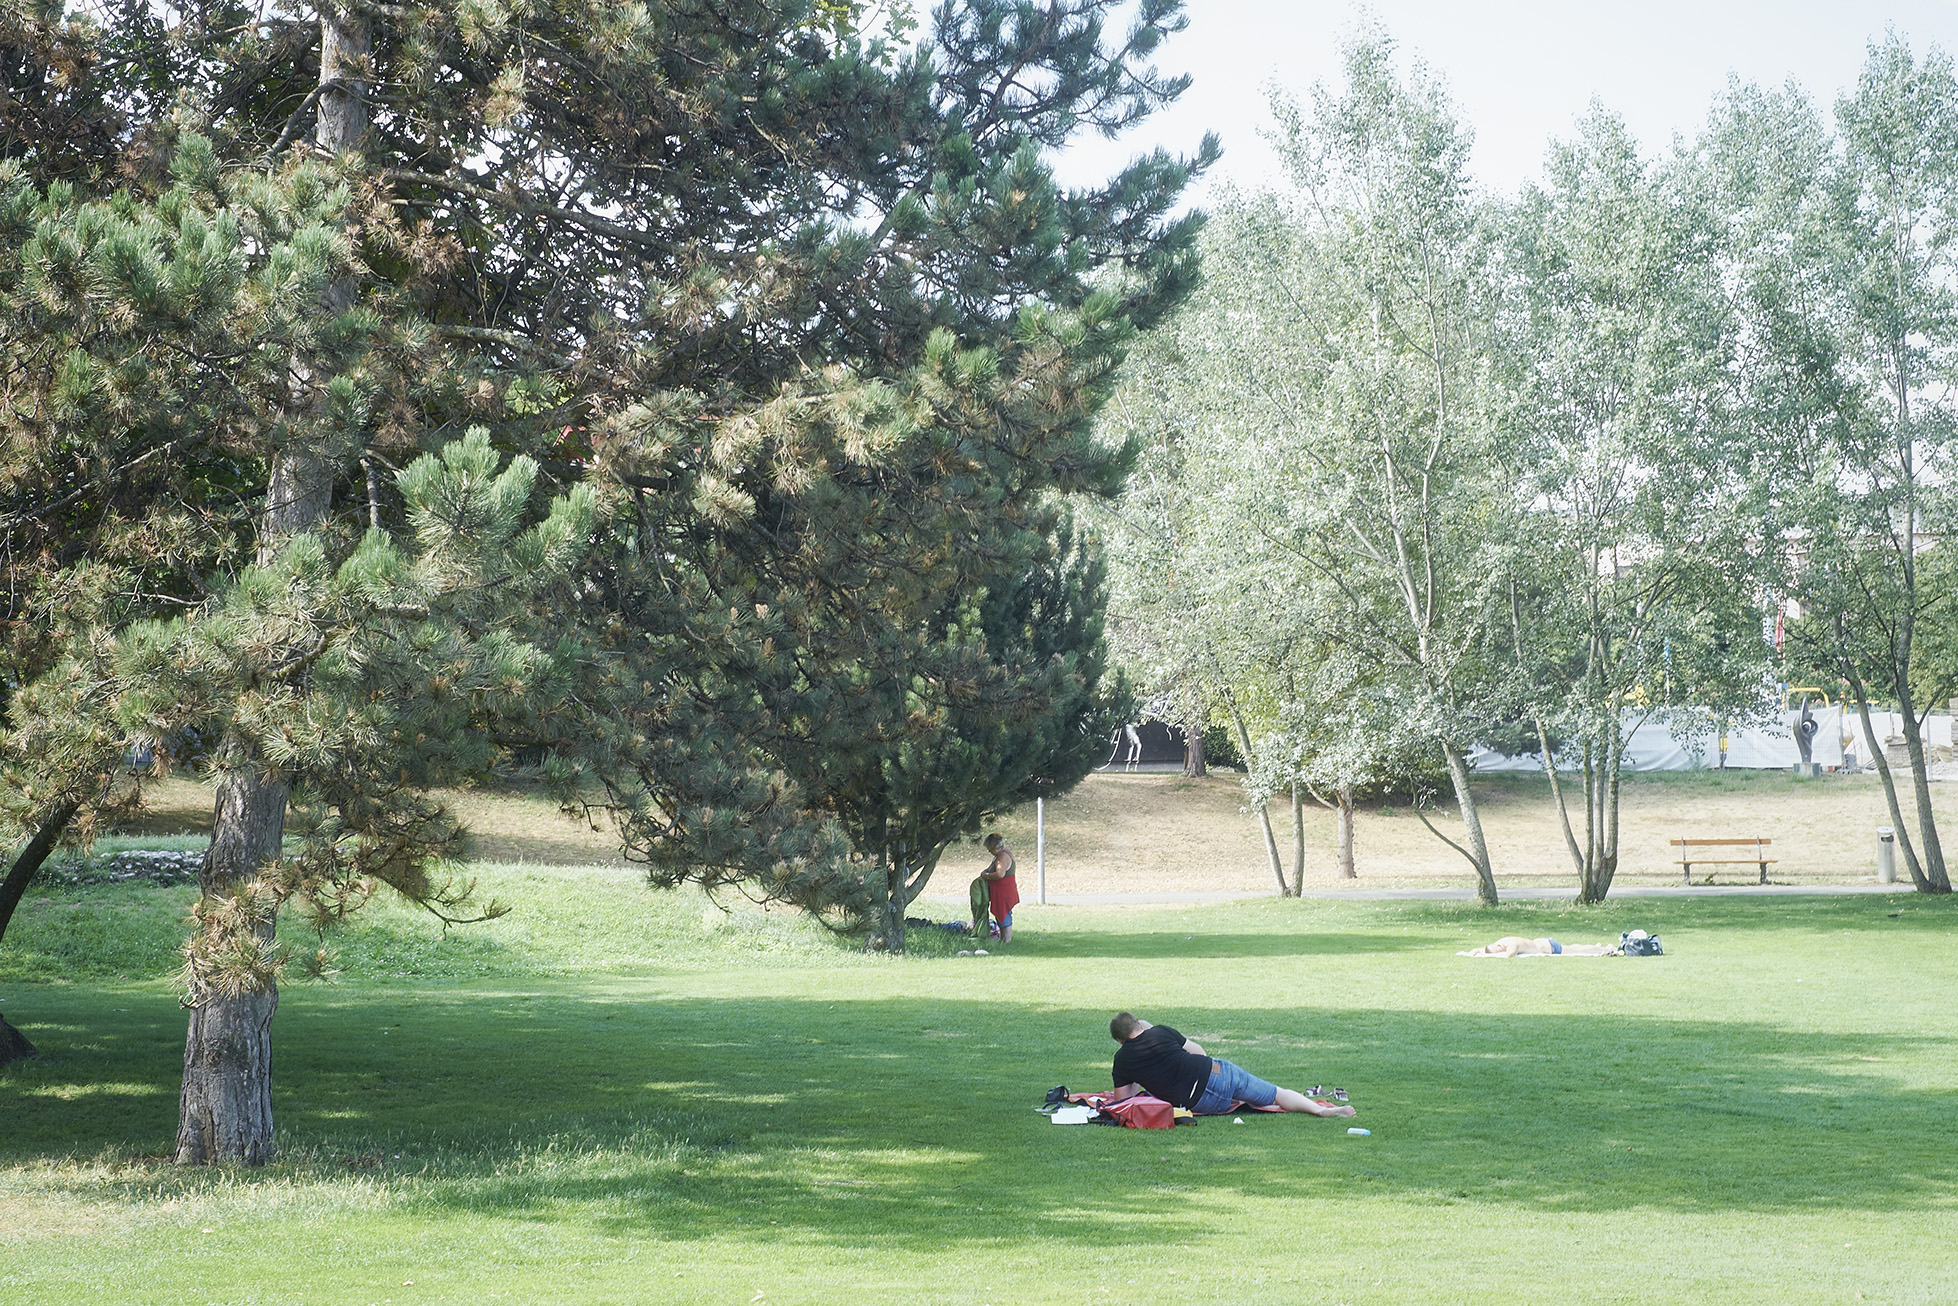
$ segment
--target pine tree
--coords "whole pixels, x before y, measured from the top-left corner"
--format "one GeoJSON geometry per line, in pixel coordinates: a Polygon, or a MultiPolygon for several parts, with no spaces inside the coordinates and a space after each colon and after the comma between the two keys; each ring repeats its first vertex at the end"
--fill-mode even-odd
{"type": "MultiPolygon", "coordinates": [[[[974,635],[971,612],[1055,564],[1056,496],[1110,491],[1126,465],[1086,430],[1131,329],[1159,318],[1192,284],[1195,216],[1171,217],[1178,189],[1207,160],[1150,155],[1090,192],[1057,188],[1041,156],[1082,129],[1120,130],[1183,87],[1140,65],[1181,21],[1178,0],[1144,0],[1126,37],[1103,30],[1109,0],[949,5],[932,44],[904,46],[909,9],[763,0],[650,8],[570,0],[552,5],[197,6],[170,28],[137,3],[109,10],[98,28],[38,15],[37,51],[66,40],[108,132],[100,148],[22,147],[29,182],[71,172],[79,197],[147,223],[191,150],[211,220],[303,213],[248,244],[250,279],[278,267],[290,341],[236,320],[191,369],[239,410],[183,476],[226,479],[240,510],[207,512],[174,590],[108,585],[125,603],[74,626],[127,684],[103,720],[102,757],[135,732],[212,769],[216,824],[189,970],[192,1011],[179,1159],[262,1158],[270,1143],[265,1028],[277,999],[270,921],[283,900],[334,916],[380,878],[448,913],[462,905],[427,869],[456,833],[427,790],[518,749],[543,752],[567,802],[602,801],[662,878],[732,879],[815,906],[861,903],[864,852],[850,844],[817,718],[870,720],[894,744],[915,715],[892,685],[949,697],[967,666],[1017,720],[1067,722],[1098,689],[1093,642],[1039,663],[974,635]],[[515,520],[498,517],[464,534],[482,555],[437,546],[407,467],[437,466],[441,485],[490,485],[549,562],[494,573],[515,520]],[[594,516],[611,527],[573,584],[564,555],[594,516]],[[539,684],[577,675],[577,708],[534,713],[539,684]],[[370,684],[369,627],[403,650],[370,684]],[[1093,293],[1092,273],[1113,262],[1129,269],[1122,294],[1093,293]],[[264,368],[263,384],[224,388],[240,359],[264,368]],[[282,852],[289,803],[303,852],[282,852]],[[476,744],[422,753],[425,738],[476,744]]],[[[141,464],[172,437],[144,408],[68,436],[76,465],[141,464]]],[[[64,523],[40,589],[75,583],[102,543],[64,523]]],[[[996,803],[1044,767],[1045,725],[1002,763],[996,803]]],[[[53,605],[10,614],[10,639],[46,642],[53,605]]],[[[8,347],[58,357],[60,331],[8,327],[8,347]]],[[[97,518],[122,529],[133,487],[112,476],[97,518]]],[[[62,660],[44,658],[19,679],[51,683],[62,660]]]]}

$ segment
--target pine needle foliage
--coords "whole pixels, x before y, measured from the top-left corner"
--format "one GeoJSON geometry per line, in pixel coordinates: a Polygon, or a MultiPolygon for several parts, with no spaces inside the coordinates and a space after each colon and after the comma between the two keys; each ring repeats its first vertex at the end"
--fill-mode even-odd
{"type": "MultiPolygon", "coordinates": [[[[1066,786],[1081,772],[1079,736],[1114,700],[1103,680],[1094,546],[1066,529],[1068,498],[1113,493],[1130,462],[1087,431],[1135,328],[1157,320],[1194,285],[1197,215],[1176,213],[1178,193],[1218,152],[1145,155],[1097,188],[1060,187],[1046,154],[1082,131],[1121,132],[1185,87],[1148,63],[1183,22],[1180,0],[1144,0],[1115,32],[1112,0],[951,3],[915,43],[911,6],[777,0],[649,6],[555,0],[514,4],[96,6],[6,5],[11,95],[1,129],[16,317],[3,341],[38,396],[7,415],[7,509],[38,534],[9,560],[7,762],[48,722],[93,723],[92,769],[39,752],[38,773],[92,811],[132,741],[156,758],[290,781],[304,851],[265,862],[248,878],[330,920],[384,881],[450,916],[471,909],[440,867],[460,832],[426,792],[516,760],[535,762],[569,806],[614,820],[660,882],[695,879],[813,908],[849,928],[916,892],[947,842],[1044,783],[1066,786]],[[316,469],[323,510],[298,536],[271,531],[267,493],[295,458],[316,469]],[[46,104],[75,102],[75,140],[50,136],[46,104]],[[69,707],[23,707],[63,684],[69,707]]],[[[13,814],[26,830],[55,810],[39,797],[13,814]]]]}

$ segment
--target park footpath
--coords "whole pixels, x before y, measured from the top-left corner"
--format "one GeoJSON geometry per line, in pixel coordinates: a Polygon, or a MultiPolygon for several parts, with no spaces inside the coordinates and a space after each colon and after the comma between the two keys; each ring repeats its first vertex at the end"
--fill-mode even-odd
{"type": "MultiPolygon", "coordinates": [[[[1909,882],[1802,885],[1612,886],[1611,898],[1693,898],[1709,896],[1891,895],[1914,892],[1909,882]]],[[[1114,892],[1061,894],[1048,893],[1044,905],[1104,905],[1199,904],[1278,897],[1273,890],[1231,890],[1227,891],[1114,892]]],[[[1468,901],[1476,897],[1473,888],[1355,888],[1347,889],[1306,889],[1300,896],[1307,899],[1373,901],[1468,901]]],[[[1503,900],[1576,900],[1576,889],[1568,886],[1499,886],[1503,900]]],[[[962,905],[968,900],[950,894],[923,894],[921,900],[962,905]]],[[[1023,900],[1027,905],[1038,905],[1031,896],[1023,900]]]]}

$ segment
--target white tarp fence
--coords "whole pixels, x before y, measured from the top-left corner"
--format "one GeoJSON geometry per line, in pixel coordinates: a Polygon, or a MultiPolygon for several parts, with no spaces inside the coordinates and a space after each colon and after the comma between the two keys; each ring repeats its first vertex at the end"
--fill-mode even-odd
{"type": "MultiPolygon", "coordinates": [[[[1718,737],[1712,727],[1711,714],[1706,712],[1688,744],[1682,745],[1664,720],[1646,717],[1644,710],[1626,709],[1623,720],[1630,733],[1623,768],[1629,771],[1671,771],[1716,768],[1721,765],[1718,737]]],[[[1793,730],[1801,714],[1797,708],[1783,711],[1781,725],[1734,728],[1728,732],[1725,766],[1735,769],[1788,769],[1801,761],[1793,730]]],[[[1836,706],[1810,708],[1818,728],[1811,745],[1811,761],[1826,767],[1841,767],[1847,750],[1859,765],[1868,766],[1874,750],[1871,741],[1865,738],[1857,711],[1836,706]]],[[[1509,756],[1478,748],[1469,759],[1475,769],[1487,772],[1542,770],[1540,754],[1509,756]]],[[[1924,736],[1927,747],[1952,747],[1952,717],[1936,714],[1925,721],[1924,736]]],[[[1878,736],[1875,747],[1901,735],[1901,714],[1871,710],[1871,722],[1878,736]]]]}

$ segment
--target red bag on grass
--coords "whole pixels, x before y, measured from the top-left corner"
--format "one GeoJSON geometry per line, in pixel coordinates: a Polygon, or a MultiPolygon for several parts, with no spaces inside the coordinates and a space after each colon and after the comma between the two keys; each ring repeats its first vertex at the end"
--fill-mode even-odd
{"type": "Polygon", "coordinates": [[[1173,1104],[1145,1093],[1137,1094],[1120,1102],[1110,1103],[1105,1100],[1105,1095],[1076,1093],[1068,1096],[1075,1102],[1094,1106],[1126,1127],[1140,1129],[1170,1129],[1175,1125],[1173,1104]]]}
{"type": "Polygon", "coordinates": [[[1169,1129],[1174,1127],[1174,1109],[1171,1103],[1147,1094],[1140,1094],[1120,1102],[1103,1106],[1104,1111],[1117,1117],[1125,1127],[1139,1129],[1169,1129]]]}

